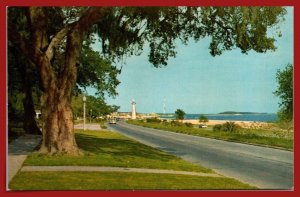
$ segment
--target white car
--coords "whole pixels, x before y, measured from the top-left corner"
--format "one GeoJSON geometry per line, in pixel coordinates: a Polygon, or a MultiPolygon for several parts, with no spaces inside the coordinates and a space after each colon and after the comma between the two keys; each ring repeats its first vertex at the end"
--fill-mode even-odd
{"type": "Polygon", "coordinates": [[[117,120],[116,122],[116,118],[110,118],[109,120],[109,124],[116,124],[117,120]]]}
{"type": "Polygon", "coordinates": [[[199,128],[207,128],[207,125],[203,124],[201,124],[200,123],[199,128]]]}

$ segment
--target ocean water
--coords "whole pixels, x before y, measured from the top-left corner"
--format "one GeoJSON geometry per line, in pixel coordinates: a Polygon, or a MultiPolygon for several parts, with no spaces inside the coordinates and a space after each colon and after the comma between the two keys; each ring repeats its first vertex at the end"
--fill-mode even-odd
{"type": "MultiPolygon", "coordinates": [[[[245,121],[250,121],[265,122],[276,121],[278,118],[277,114],[270,113],[266,113],[266,114],[226,114],[203,114],[210,120],[226,120],[245,121]]],[[[200,115],[201,114],[186,114],[185,117],[185,119],[198,119],[200,115]]],[[[171,117],[171,115],[165,116],[162,114],[159,116],[162,118],[168,118],[172,119],[176,117],[175,116],[174,113],[171,117]]]]}

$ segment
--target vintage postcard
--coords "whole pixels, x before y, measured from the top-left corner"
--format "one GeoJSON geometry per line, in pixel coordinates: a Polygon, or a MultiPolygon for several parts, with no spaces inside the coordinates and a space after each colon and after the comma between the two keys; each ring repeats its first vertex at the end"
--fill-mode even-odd
{"type": "Polygon", "coordinates": [[[158,5],[154,6],[120,5],[113,6],[61,5],[21,5],[9,4],[4,8],[6,17],[6,62],[7,94],[6,191],[50,191],[54,190],[113,191],[218,191],[231,190],[263,191],[267,190],[294,191],[294,58],[295,6],[285,4],[273,6],[261,5],[158,5]]]}

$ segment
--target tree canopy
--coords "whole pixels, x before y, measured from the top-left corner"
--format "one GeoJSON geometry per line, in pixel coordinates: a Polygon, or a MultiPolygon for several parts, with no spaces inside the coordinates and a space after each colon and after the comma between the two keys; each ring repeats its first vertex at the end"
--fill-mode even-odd
{"type": "MultiPolygon", "coordinates": [[[[86,96],[86,108],[87,114],[93,118],[99,117],[101,116],[105,116],[117,111],[119,108],[118,106],[112,105],[108,105],[102,98],[93,96],[89,95],[91,96],[86,96]]],[[[75,119],[78,117],[83,117],[83,95],[81,94],[77,95],[79,96],[74,96],[71,103],[75,119]]]]}
{"type": "Polygon", "coordinates": [[[144,44],[148,43],[150,48],[149,61],[156,67],[167,64],[168,57],[175,57],[176,53],[175,48],[176,48],[175,41],[179,39],[186,44],[191,37],[197,41],[205,37],[210,37],[211,41],[209,49],[212,56],[221,55],[223,51],[236,48],[240,48],[242,53],[246,53],[251,50],[262,53],[271,50],[275,50],[275,37],[281,35],[280,31],[275,26],[282,20],[286,10],[281,7],[116,7],[104,19],[99,22],[95,28],[102,43],[102,52],[113,57],[123,57],[125,55],[139,54],[142,50],[144,44]],[[269,28],[274,28],[273,34],[268,34],[269,28]]]}
{"type": "Polygon", "coordinates": [[[199,121],[200,123],[204,123],[208,122],[208,118],[204,115],[200,115],[199,117],[199,121]]]}
{"type": "Polygon", "coordinates": [[[289,121],[293,120],[293,66],[292,64],[288,64],[283,70],[278,70],[276,76],[276,77],[278,84],[277,90],[273,93],[281,99],[280,106],[280,110],[278,113],[279,119],[285,121],[289,121]]]}
{"type": "Polygon", "coordinates": [[[41,96],[41,105],[43,120],[43,141],[41,150],[52,154],[58,152],[77,154],[78,150],[74,136],[73,115],[71,104],[72,96],[77,83],[77,91],[81,87],[92,86],[98,89],[99,97],[103,98],[104,92],[112,96],[116,95],[115,89],[119,82],[116,77],[120,71],[116,64],[127,57],[133,55],[139,55],[142,51],[145,44],[149,45],[150,51],[148,56],[151,63],[156,67],[165,66],[169,58],[176,56],[176,42],[180,40],[186,45],[191,38],[197,41],[205,37],[211,38],[209,49],[212,56],[221,55],[223,51],[239,48],[243,54],[253,50],[260,53],[275,49],[276,36],[280,36],[280,31],[276,28],[286,12],[283,7],[8,7],[8,39],[36,69],[40,84],[41,96]],[[94,52],[92,45],[96,38],[102,45],[100,52],[94,52]]]}
{"type": "Polygon", "coordinates": [[[183,120],[186,113],[181,109],[177,109],[175,112],[175,116],[177,120],[183,120]]]}

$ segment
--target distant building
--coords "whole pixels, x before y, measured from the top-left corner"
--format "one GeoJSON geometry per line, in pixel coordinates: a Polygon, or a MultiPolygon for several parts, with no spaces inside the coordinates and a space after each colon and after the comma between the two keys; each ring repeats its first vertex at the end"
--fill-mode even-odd
{"type": "MultiPolygon", "coordinates": [[[[110,114],[107,118],[114,117],[118,119],[132,119],[132,112],[115,112],[117,113],[110,114]]],[[[136,113],[136,119],[140,119],[155,118],[159,118],[159,115],[155,113],[136,113]]]]}
{"type": "Polygon", "coordinates": [[[139,115],[140,119],[155,118],[159,118],[159,115],[155,113],[143,113],[145,114],[141,114],[139,115]]]}

